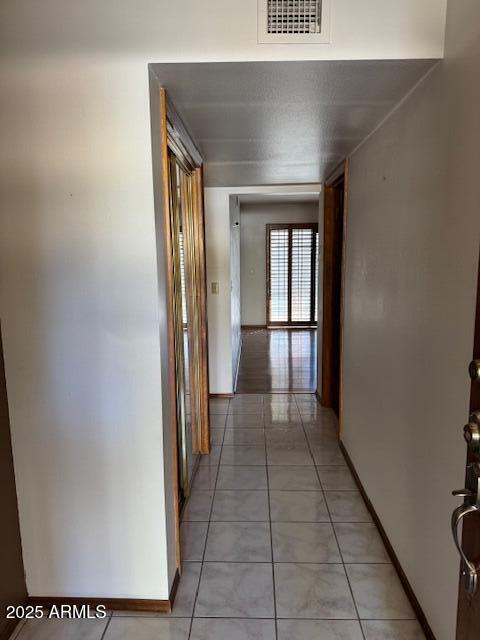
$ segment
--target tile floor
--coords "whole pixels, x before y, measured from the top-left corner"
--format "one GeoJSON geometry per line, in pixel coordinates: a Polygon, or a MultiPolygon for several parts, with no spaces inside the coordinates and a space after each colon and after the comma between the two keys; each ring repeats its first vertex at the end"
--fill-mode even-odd
{"type": "Polygon", "coordinates": [[[115,613],[105,621],[43,621],[24,625],[15,635],[18,640],[425,640],[379,536],[336,443],[334,415],[322,409],[311,394],[237,395],[232,401],[214,400],[211,405],[214,444],[211,455],[202,459],[181,524],[183,572],[172,615],[115,613]]]}

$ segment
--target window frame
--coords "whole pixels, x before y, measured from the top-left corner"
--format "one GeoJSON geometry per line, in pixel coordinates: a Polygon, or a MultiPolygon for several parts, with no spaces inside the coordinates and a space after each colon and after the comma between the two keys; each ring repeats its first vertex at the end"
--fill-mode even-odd
{"type": "Polygon", "coordinates": [[[318,223],[274,223],[266,225],[266,327],[313,327],[317,326],[318,319],[315,319],[315,314],[318,284],[318,275],[316,272],[316,258],[318,250],[317,242],[318,232],[318,223]],[[313,238],[310,265],[311,271],[310,312],[310,321],[296,321],[292,320],[292,231],[295,229],[311,229],[313,238]],[[288,230],[288,321],[271,321],[271,232],[274,230],[288,230]]]}

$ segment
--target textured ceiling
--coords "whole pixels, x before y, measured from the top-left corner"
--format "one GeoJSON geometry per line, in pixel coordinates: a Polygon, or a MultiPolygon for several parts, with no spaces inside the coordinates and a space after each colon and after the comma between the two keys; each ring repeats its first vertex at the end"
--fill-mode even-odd
{"type": "Polygon", "coordinates": [[[315,193],[281,194],[258,194],[252,193],[239,196],[239,200],[241,204],[290,204],[313,203],[319,203],[320,192],[315,193]]]}
{"type": "Polygon", "coordinates": [[[159,64],[152,65],[161,84],[165,87],[205,158],[206,186],[241,186],[267,184],[290,184],[322,181],[335,166],[371,132],[435,62],[430,60],[410,60],[406,61],[331,61],[159,64]]]}

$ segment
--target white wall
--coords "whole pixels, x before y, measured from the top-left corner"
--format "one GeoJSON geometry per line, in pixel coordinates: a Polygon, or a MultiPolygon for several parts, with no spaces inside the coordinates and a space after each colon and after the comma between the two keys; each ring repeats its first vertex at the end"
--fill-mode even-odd
{"type": "Polygon", "coordinates": [[[84,60],[41,60],[3,66],[0,83],[3,106],[1,123],[0,190],[0,304],[22,539],[28,591],[32,596],[92,596],[168,598],[160,390],[161,386],[155,248],[146,67],[126,61],[84,60]]]}
{"type": "Polygon", "coordinates": [[[303,222],[318,223],[318,203],[312,202],[286,203],[260,203],[241,204],[241,325],[265,325],[267,312],[266,307],[266,225],[272,223],[299,223],[303,222]]]}
{"type": "Polygon", "coordinates": [[[209,374],[210,394],[231,394],[233,390],[232,363],[231,295],[230,264],[230,192],[226,189],[205,189],[205,225],[207,280],[208,333],[209,343],[209,374]],[[218,294],[213,294],[211,286],[213,282],[218,283],[218,294]]]}
{"type": "Polygon", "coordinates": [[[211,0],[207,6],[197,0],[170,2],[163,0],[103,0],[100,5],[97,0],[85,0],[80,3],[57,0],[3,0],[0,7],[0,41],[3,51],[37,54],[75,53],[89,50],[93,55],[103,54],[124,55],[153,62],[232,60],[349,59],[435,58],[442,57],[446,0],[340,0],[332,0],[331,43],[326,45],[257,44],[257,0],[211,0]]]}
{"type": "Polygon", "coordinates": [[[230,212],[230,199],[238,195],[253,194],[284,196],[303,194],[310,196],[319,192],[320,184],[239,187],[205,188],[205,224],[206,246],[208,319],[210,394],[232,394],[234,382],[232,375],[234,352],[232,321],[231,239],[230,212]],[[219,282],[218,294],[212,294],[211,282],[219,282]]]}
{"type": "Polygon", "coordinates": [[[446,57],[351,159],[348,220],[344,358],[345,408],[343,440],[438,640],[451,640],[455,635],[459,559],[450,534],[450,514],[459,501],[451,497],[452,489],[463,486],[466,450],[461,433],[470,405],[467,367],[472,354],[474,314],[480,228],[478,205],[480,198],[480,139],[478,66],[480,58],[480,6],[477,0],[451,1],[448,19],[446,57]]]}

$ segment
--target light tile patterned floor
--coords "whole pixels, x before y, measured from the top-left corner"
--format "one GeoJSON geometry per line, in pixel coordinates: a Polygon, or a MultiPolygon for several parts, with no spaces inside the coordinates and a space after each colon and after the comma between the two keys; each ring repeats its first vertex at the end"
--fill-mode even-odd
{"type": "Polygon", "coordinates": [[[46,621],[25,624],[16,637],[22,640],[425,640],[377,531],[350,474],[337,443],[334,416],[321,408],[310,394],[246,395],[211,402],[214,444],[211,456],[203,458],[194,482],[192,494],[186,506],[181,527],[183,572],[174,608],[170,616],[116,612],[107,621],[46,621]]]}

